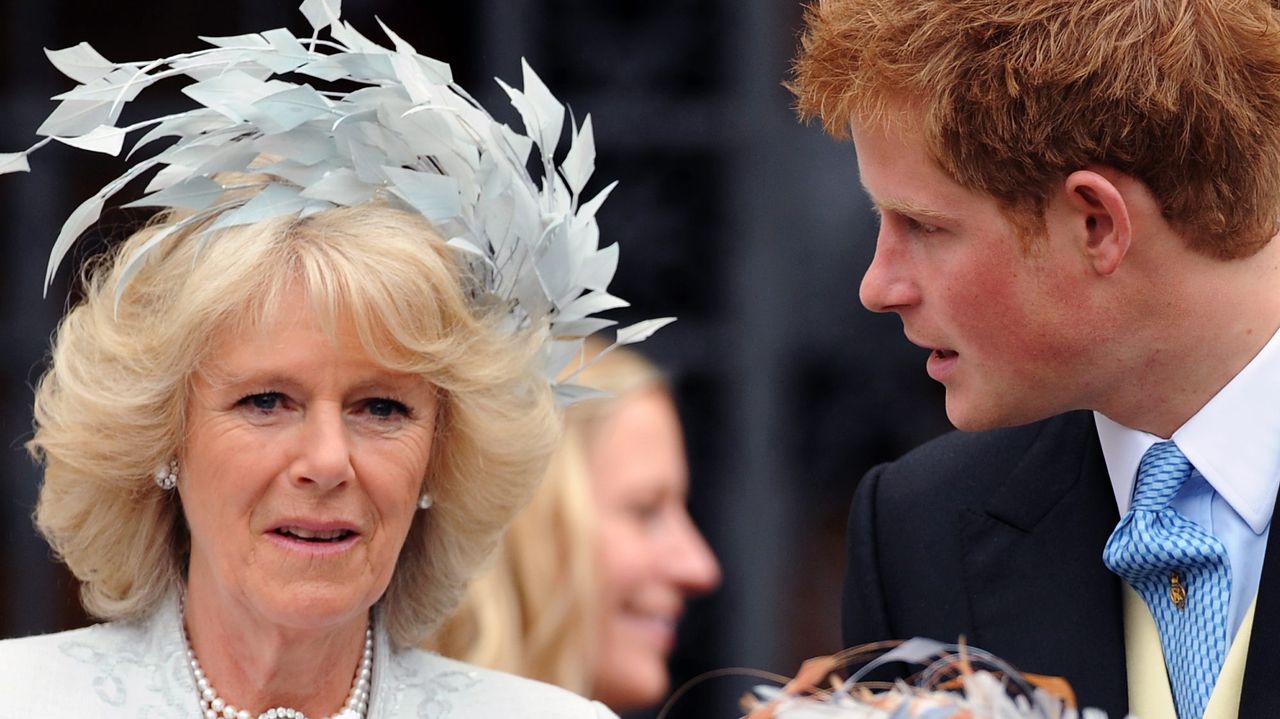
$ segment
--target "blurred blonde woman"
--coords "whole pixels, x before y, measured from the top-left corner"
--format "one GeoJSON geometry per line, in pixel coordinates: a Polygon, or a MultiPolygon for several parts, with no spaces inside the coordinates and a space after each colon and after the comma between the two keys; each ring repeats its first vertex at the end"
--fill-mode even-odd
{"type": "MultiPolygon", "coordinates": [[[[681,427],[666,380],[651,363],[632,351],[619,348],[607,353],[582,373],[576,383],[602,390],[610,396],[581,402],[567,411],[563,436],[544,481],[530,505],[515,519],[493,567],[473,583],[460,609],[432,641],[432,647],[445,655],[552,683],[599,700],[619,712],[656,705],[669,692],[667,658],[674,645],[675,627],[687,598],[713,590],[721,580],[718,563],[685,509],[688,478],[681,427]]],[[[608,345],[596,339],[587,341],[585,356],[594,357],[608,345]]]]}

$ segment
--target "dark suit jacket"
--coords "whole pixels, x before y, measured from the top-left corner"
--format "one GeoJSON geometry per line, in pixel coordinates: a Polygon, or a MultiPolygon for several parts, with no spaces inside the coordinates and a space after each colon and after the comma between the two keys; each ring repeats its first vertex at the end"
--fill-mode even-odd
{"type": "MultiPolygon", "coordinates": [[[[1115,718],[1124,717],[1128,706],[1120,580],[1102,565],[1102,550],[1119,517],[1091,412],[1072,412],[1026,426],[979,433],[950,433],[868,473],[857,489],[850,513],[843,615],[845,646],[918,636],[953,642],[963,635],[969,644],[991,651],[1023,671],[1067,677],[1084,706],[1096,706],[1115,718]]],[[[1280,717],[1280,531],[1269,536],[1243,687],[1240,717],[1280,717]]]]}

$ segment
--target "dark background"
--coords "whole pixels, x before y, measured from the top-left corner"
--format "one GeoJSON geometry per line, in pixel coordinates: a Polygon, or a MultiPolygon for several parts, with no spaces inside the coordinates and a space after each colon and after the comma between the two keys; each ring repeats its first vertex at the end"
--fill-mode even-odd
{"type": "MultiPolygon", "coordinates": [[[[801,22],[801,5],[790,0],[345,0],[342,14],[368,36],[382,42],[375,14],[423,53],[452,63],[456,79],[499,118],[520,125],[493,78],[497,74],[518,87],[522,55],[578,117],[592,113],[599,156],[589,195],[615,178],[622,182],[599,215],[604,243],[621,242],[623,259],[612,291],[634,305],[613,315],[622,322],[672,314],[681,319],[640,347],[675,376],[693,473],[691,509],[724,566],[724,586],[689,609],[673,664],[677,683],[708,670],[736,665],[792,674],[804,658],[839,649],[838,605],[845,512],[855,483],[865,470],[947,429],[939,388],[924,376],[925,352],[904,343],[896,317],[870,315],[857,302],[857,285],[873,249],[875,223],[857,181],[853,150],[796,121],[784,81],[801,22]]],[[[0,247],[0,441],[0,639],[83,625],[74,580],[55,562],[29,521],[40,478],[21,446],[30,435],[31,391],[69,290],[67,263],[45,300],[40,289],[48,250],[68,212],[124,168],[115,159],[50,146],[32,158],[33,174],[0,176],[0,209],[5,219],[0,247]]],[[[198,48],[196,35],[230,35],[288,25],[298,35],[310,33],[293,0],[227,0],[217,3],[179,3],[156,0],[0,0],[0,152],[25,149],[54,104],[47,98],[72,86],[47,63],[40,48],[62,48],[87,40],[112,61],[147,59],[198,48]]],[[[735,717],[737,697],[756,681],[718,678],[691,690],[672,717],[735,717]]],[[[127,231],[139,216],[109,212],[72,259],[81,259],[127,231]]],[[[162,89],[135,102],[148,117],[177,108],[178,93],[162,89]]]]}

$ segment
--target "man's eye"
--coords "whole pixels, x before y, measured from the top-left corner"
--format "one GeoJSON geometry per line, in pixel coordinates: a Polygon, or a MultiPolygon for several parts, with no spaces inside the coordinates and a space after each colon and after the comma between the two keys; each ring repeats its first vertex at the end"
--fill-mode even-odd
{"type": "Polygon", "coordinates": [[[382,398],[370,399],[365,406],[370,415],[379,418],[390,418],[396,416],[409,416],[408,408],[401,402],[394,400],[382,398]]]}
{"type": "Polygon", "coordinates": [[[938,232],[940,228],[934,225],[922,222],[910,217],[904,217],[905,222],[909,229],[915,232],[926,235],[938,232]]]}
{"type": "Polygon", "coordinates": [[[279,408],[283,402],[283,397],[280,393],[274,392],[268,392],[266,393],[260,393],[247,396],[240,400],[238,404],[258,411],[265,412],[273,411],[279,408]]]}

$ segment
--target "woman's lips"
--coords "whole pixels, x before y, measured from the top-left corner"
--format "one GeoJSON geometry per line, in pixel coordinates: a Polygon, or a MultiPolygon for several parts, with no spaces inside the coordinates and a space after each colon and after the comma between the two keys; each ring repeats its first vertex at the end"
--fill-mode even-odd
{"type": "Polygon", "coordinates": [[[352,531],[345,528],[341,530],[309,530],[305,527],[276,527],[274,532],[280,535],[286,535],[294,537],[297,539],[315,541],[332,541],[336,539],[342,539],[343,536],[349,535],[352,531]]]}
{"type": "Polygon", "coordinates": [[[954,373],[958,358],[958,353],[952,350],[942,349],[935,349],[930,353],[927,363],[927,371],[930,377],[936,381],[944,383],[954,373]]]}
{"type": "Polygon", "coordinates": [[[644,637],[651,644],[665,655],[670,653],[674,647],[675,639],[676,618],[669,615],[653,613],[624,609],[622,615],[625,621],[644,637]]]}
{"type": "Polygon", "coordinates": [[[344,523],[322,522],[290,522],[282,522],[265,533],[268,540],[285,549],[314,556],[324,556],[340,553],[350,548],[358,541],[360,534],[355,528],[344,523]]]}
{"type": "Polygon", "coordinates": [[[666,655],[671,652],[675,644],[676,627],[683,612],[683,606],[677,603],[631,601],[622,604],[619,608],[619,616],[635,631],[645,637],[645,641],[666,655]]]}

